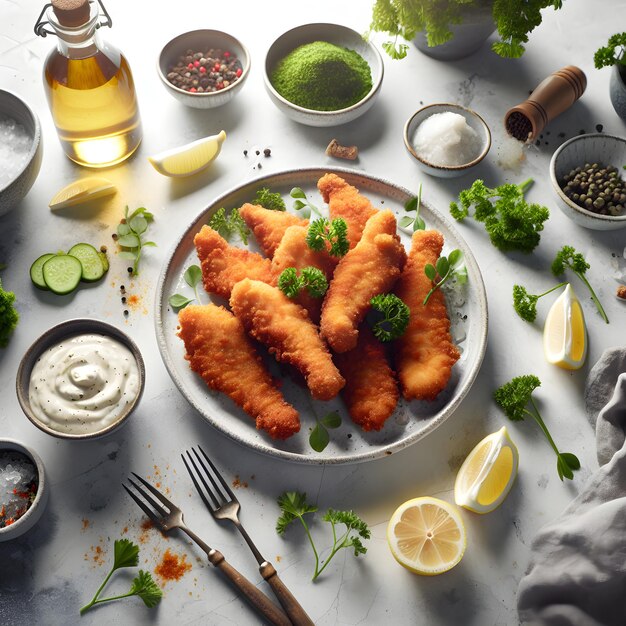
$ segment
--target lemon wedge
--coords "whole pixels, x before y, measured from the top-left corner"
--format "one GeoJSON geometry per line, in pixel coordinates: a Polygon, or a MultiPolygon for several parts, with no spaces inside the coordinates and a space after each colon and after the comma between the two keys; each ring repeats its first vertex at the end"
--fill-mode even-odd
{"type": "Polygon", "coordinates": [[[50,210],[58,210],[116,193],[116,188],[114,184],[107,179],[102,177],[87,177],[71,183],[56,193],[49,204],[50,210]]]}
{"type": "Polygon", "coordinates": [[[513,485],[518,470],[519,458],[517,448],[510,438],[505,426],[498,431],[489,435],[479,442],[466,458],[457,475],[455,483],[454,494],[456,504],[474,512],[482,514],[490,512],[497,508],[503,501],[513,485]]]}
{"type": "Polygon", "coordinates": [[[206,137],[170,150],[162,152],[148,159],[153,166],[160,174],[171,177],[184,177],[193,175],[203,170],[214,161],[221,151],[222,144],[226,137],[226,133],[222,130],[219,134],[206,137]]]}
{"type": "Polygon", "coordinates": [[[447,572],[460,561],[466,548],[466,532],[458,510],[447,502],[431,497],[420,497],[405,502],[394,512],[388,524],[387,533],[388,543],[393,556],[403,567],[417,574],[432,576],[447,572]]]}
{"type": "Polygon", "coordinates": [[[564,369],[576,370],[581,368],[586,358],[587,350],[587,335],[584,314],[580,303],[572,287],[568,284],[564,291],[554,303],[547,315],[544,328],[543,339],[544,351],[547,361],[564,369]]]}

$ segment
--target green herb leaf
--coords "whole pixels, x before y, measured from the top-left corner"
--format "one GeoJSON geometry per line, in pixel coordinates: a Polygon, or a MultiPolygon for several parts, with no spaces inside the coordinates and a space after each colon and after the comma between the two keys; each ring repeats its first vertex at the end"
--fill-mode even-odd
{"type": "Polygon", "coordinates": [[[139,247],[139,237],[135,234],[130,234],[119,237],[117,241],[118,245],[125,247],[131,248],[135,248],[139,247]]]}
{"type": "Polygon", "coordinates": [[[118,257],[125,260],[129,260],[134,262],[137,256],[135,252],[127,251],[122,251],[118,252],[118,257]]]}
{"type": "Polygon", "coordinates": [[[433,282],[433,286],[424,299],[423,304],[426,305],[433,293],[452,278],[456,278],[459,284],[467,283],[467,271],[462,253],[459,249],[455,249],[450,253],[449,257],[441,256],[438,260],[435,268],[431,264],[427,264],[424,269],[425,275],[433,282]],[[439,281],[436,280],[438,275],[439,281]]]}
{"type": "Polygon", "coordinates": [[[409,212],[417,210],[418,206],[418,200],[417,196],[413,196],[415,197],[411,197],[405,204],[404,207],[405,211],[409,212]]]}
{"type": "Polygon", "coordinates": [[[4,289],[0,279],[0,348],[7,347],[9,340],[15,329],[19,320],[19,314],[14,305],[16,298],[15,293],[4,289]]]}
{"type": "Polygon", "coordinates": [[[114,547],[114,562],[113,569],[137,566],[138,562],[139,547],[128,539],[115,540],[114,547]]]}
{"type": "Polygon", "coordinates": [[[148,608],[152,608],[158,604],[162,599],[163,593],[153,579],[150,573],[143,570],[140,570],[137,576],[133,579],[130,591],[130,594],[139,596],[148,608]]]}
{"type": "Polygon", "coordinates": [[[195,288],[202,279],[202,272],[201,268],[197,265],[192,265],[184,272],[184,280],[191,288],[195,288]]]}
{"type": "Polygon", "coordinates": [[[426,264],[424,270],[425,273],[428,278],[432,281],[434,281],[437,275],[437,271],[435,267],[431,264],[426,264]]]}
{"type": "Polygon", "coordinates": [[[414,223],[415,219],[409,216],[403,216],[399,221],[399,226],[403,228],[407,228],[411,226],[414,223]]]}
{"type": "Polygon", "coordinates": [[[142,242],[142,235],[147,229],[149,223],[153,221],[153,214],[149,212],[143,207],[136,209],[133,213],[129,215],[129,209],[127,205],[124,210],[124,216],[123,220],[117,227],[118,237],[117,242],[121,249],[119,253],[120,258],[133,261],[132,271],[132,275],[137,275],[139,263],[141,256],[142,248],[148,246],[156,246],[155,242],[142,242]]]}
{"type": "Polygon", "coordinates": [[[310,223],[306,237],[306,243],[312,250],[319,251],[326,249],[330,255],[338,257],[344,256],[349,251],[349,242],[347,238],[347,223],[341,218],[334,218],[331,223],[327,218],[319,218],[310,223]]]}
{"type": "Polygon", "coordinates": [[[320,421],[325,427],[333,429],[337,428],[341,425],[342,421],[341,417],[337,411],[333,411],[324,416],[320,421]]]}
{"type": "Polygon", "coordinates": [[[304,191],[300,188],[298,187],[293,187],[290,192],[290,196],[293,198],[297,198],[306,199],[306,195],[304,191]]]}
{"type": "Polygon", "coordinates": [[[130,221],[129,225],[132,231],[139,235],[143,233],[147,230],[148,226],[148,222],[143,215],[135,215],[130,221]]]}
{"type": "Polygon", "coordinates": [[[264,187],[256,191],[254,199],[252,203],[263,207],[269,210],[285,211],[286,207],[285,203],[280,193],[272,193],[269,188],[264,187]]]}
{"type": "Polygon", "coordinates": [[[323,451],[327,446],[330,440],[329,434],[326,428],[319,422],[317,422],[316,425],[311,432],[309,438],[309,443],[312,449],[319,453],[323,451]]]}
{"type": "Polygon", "coordinates": [[[373,333],[379,341],[386,343],[395,340],[404,334],[408,325],[410,315],[410,311],[407,305],[399,298],[393,294],[379,294],[371,299],[370,304],[372,308],[372,312],[367,318],[373,333]]]}
{"type": "Polygon", "coordinates": [[[279,496],[277,501],[282,513],[277,521],[276,530],[279,535],[283,534],[290,523],[296,519],[301,518],[308,513],[313,513],[318,510],[316,506],[307,504],[306,499],[306,493],[293,492],[285,492],[279,496]]]}
{"type": "Polygon", "coordinates": [[[170,305],[174,308],[179,309],[183,308],[192,302],[194,298],[189,298],[181,294],[174,294],[169,297],[168,301],[170,305]]]}
{"type": "Polygon", "coordinates": [[[247,245],[250,231],[240,214],[238,208],[233,208],[227,216],[225,208],[219,208],[209,220],[208,225],[219,233],[225,239],[229,241],[233,234],[237,233],[245,245],[247,245]]]}
{"type": "Polygon", "coordinates": [[[120,236],[124,236],[130,233],[131,231],[130,226],[125,223],[121,223],[117,225],[117,234],[120,236]]]}

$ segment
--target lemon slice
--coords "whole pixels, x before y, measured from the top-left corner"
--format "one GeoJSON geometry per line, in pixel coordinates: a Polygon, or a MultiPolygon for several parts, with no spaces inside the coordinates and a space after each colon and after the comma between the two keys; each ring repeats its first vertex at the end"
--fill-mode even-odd
{"type": "Polygon", "coordinates": [[[71,183],[55,194],[49,204],[50,210],[58,210],[116,193],[116,188],[114,184],[107,179],[102,177],[87,177],[71,183]]]}
{"type": "Polygon", "coordinates": [[[226,133],[222,130],[219,134],[203,138],[187,144],[158,154],[147,159],[160,174],[171,177],[185,177],[198,173],[207,167],[220,153],[222,144],[226,137],[226,133]]]}
{"type": "Polygon", "coordinates": [[[500,430],[485,437],[469,454],[462,465],[456,477],[454,492],[456,504],[474,512],[482,514],[492,511],[500,505],[510,490],[517,474],[519,459],[517,448],[511,440],[505,426],[500,430]]]}
{"type": "Polygon", "coordinates": [[[446,572],[456,565],[462,558],[466,545],[466,535],[464,525],[457,509],[447,502],[431,497],[421,497],[407,501],[396,510],[390,519],[387,530],[387,538],[392,555],[402,566],[417,574],[432,576],[446,572]]]}
{"type": "Polygon", "coordinates": [[[584,314],[580,303],[569,283],[564,291],[554,303],[547,315],[543,335],[544,351],[547,361],[564,369],[573,370],[581,368],[586,358],[587,350],[587,335],[584,314]]]}

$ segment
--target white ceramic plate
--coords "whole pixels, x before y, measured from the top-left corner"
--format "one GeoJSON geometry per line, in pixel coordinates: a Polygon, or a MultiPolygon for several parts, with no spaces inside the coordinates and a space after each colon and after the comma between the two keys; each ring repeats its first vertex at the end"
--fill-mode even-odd
{"type": "MultiPolygon", "coordinates": [[[[360,462],[385,456],[409,446],[430,433],[454,412],[474,381],[483,359],[487,337],[487,306],[485,290],[479,268],[468,246],[448,220],[423,201],[421,211],[427,227],[441,230],[445,239],[444,255],[458,247],[465,255],[469,280],[460,297],[448,298],[453,335],[460,340],[462,356],[454,367],[451,381],[435,402],[400,402],[395,412],[388,420],[380,433],[366,433],[353,423],[339,398],[329,402],[313,401],[307,390],[286,378],[281,388],[287,401],[294,405],[299,412],[302,424],[301,431],[286,441],[275,441],[256,429],[253,420],[223,394],[209,390],[203,380],[191,370],[184,358],[184,344],[177,336],[177,316],[168,303],[169,296],[178,292],[193,297],[192,290],[184,283],[183,274],[190,265],[198,263],[193,238],[216,209],[237,207],[252,199],[259,188],[266,187],[282,193],[289,209],[293,203],[288,192],[295,186],[301,187],[313,203],[325,212],[325,206],[316,187],[317,180],[327,172],[335,172],[357,188],[373,202],[374,206],[393,210],[398,217],[404,214],[403,206],[412,195],[408,190],[381,179],[341,168],[289,170],[255,179],[228,192],[215,200],[193,220],[175,246],[161,274],[157,289],[155,324],[158,343],[165,364],[173,380],[181,392],[206,420],[218,430],[251,449],[290,461],[315,464],[360,462]],[[331,431],[331,441],[323,452],[317,453],[309,446],[308,439],[311,428],[315,426],[315,416],[320,418],[332,410],[338,410],[343,421],[339,428],[331,431]]],[[[400,233],[405,246],[410,247],[410,233],[400,233]]],[[[275,363],[270,363],[270,370],[274,376],[281,374],[275,363]]]]}

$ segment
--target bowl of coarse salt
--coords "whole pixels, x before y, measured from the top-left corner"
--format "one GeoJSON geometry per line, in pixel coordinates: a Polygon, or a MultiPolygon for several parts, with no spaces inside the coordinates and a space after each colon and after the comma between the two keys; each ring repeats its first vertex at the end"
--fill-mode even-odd
{"type": "Polygon", "coordinates": [[[0,216],[7,213],[21,201],[35,182],[41,166],[42,154],[41,129],[37,116],[25,102],[13,93],[0,89],[0,216]]]}
{"type": "Polygon", "coordinates": [[[491,144],[491,134],[489,128],[483,118],[475,112],[459,105],[446,103],[428,105],[420,109],[409,118],[404,127],[404,140],[407,150],[416,161],[421,170],[430,175],[445,178],[451,178],[464,175],[482,161],[489,151],[491,144]]]}
{"type": "Polygon", "coordinates": [[[39,520],[45,508],[48,498],[49,489],[42,460],[31,448],[11,439],[0,439],[0,542],[14,539],[32,528],[39,520]]]}

